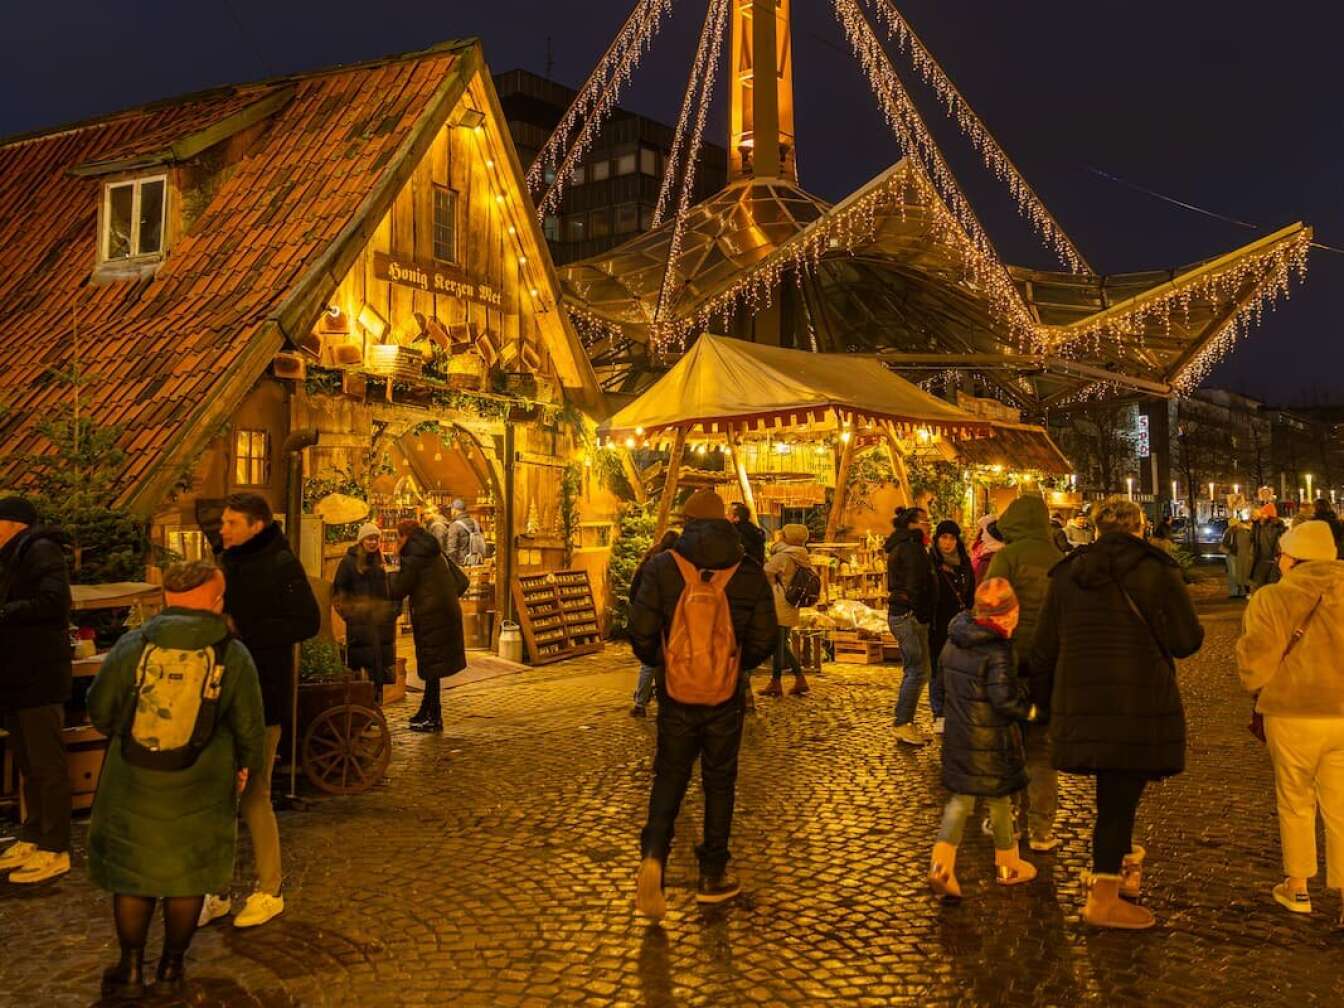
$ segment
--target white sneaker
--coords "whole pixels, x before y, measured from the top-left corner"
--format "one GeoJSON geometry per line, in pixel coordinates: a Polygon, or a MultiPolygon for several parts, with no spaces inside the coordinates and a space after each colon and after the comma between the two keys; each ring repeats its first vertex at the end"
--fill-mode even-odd
{"type": "Polygon", "coordinates": [[[233,923],[236,928],[246,928],[264,925],[284,912],[284,898],[259,891],[249,896],[243,908],[235,917],[233,923]]]}
{"type": "Polygon", "coordinates": [[[198,927],[204,928],[214,921],[226,916],[231,912],[232,906],[231,899],[227,896],[220,896],[209,893],[205,898],[198,921],[198,927]]]}
{"type": "Polygon", "coordinates": [[[22,841],[15,841],[0,856],[0,871],[8,871],[22,866],[30,857],[38,852],[38,848],[33,844],[22,841]]]}
{"type": "Polygon", "coordinates": [[[923,746],[928,744],[930,740],[913,723],[909,723],[896,728],[895,735],[898,742],[914,746],[923,746]]]}
{"type": "Polygon", "coordinates": [[[11,872],[8,881],[13,884],[35,884],[59,877],[71,871],[70,854],[66,852],[57,853],[38,849],[22,865],[11,872]]]}
{"type": "Polygon", "coordinates": [[[941,718],[935,718],[933,722],[933,732],[938,735],[944,734],[945,723],[945,719],[940,717],[941,718]]]}

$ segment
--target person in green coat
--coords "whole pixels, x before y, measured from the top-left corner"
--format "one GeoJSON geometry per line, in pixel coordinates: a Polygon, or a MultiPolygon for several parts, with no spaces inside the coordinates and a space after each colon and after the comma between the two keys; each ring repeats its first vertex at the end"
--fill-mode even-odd
{"type": "Polygon", "coordinates": [[[170,567],[163,578],[167,608],[140,628],[125,634],[107,655],[86,696],[90,720],[110,740],[90,819],[88,868],[93,884],[113,893],[113,911],[122,959],[103,974],[104,998],[137,997],[144,993],[143,956],[156,899],[164,900],[165,947],[157,968],[158,987],[179,996],[186,988],[182,962],[196,927],[205,893],[224,891],[232,880],[235,855],[237,799],[249,775],[260,771],[264,750],[265,719],[257,670],[245,645],[231,637],[222,614],[225,582],[220,569],[200,561],[170,567]],[[199,717],[205,696],[216,697],[213,720],[199,717]]]}
{"type": "MultiPolygon", "coordinates": [[[[997,523],[1007,545],[993,556],[986,578],[1002,577],[1011,584],[1020,604],[1020,622],[1013,639],[1014,658],[1021,676],[1031,677],[1028,659],[1049,588],[1049,571],[1065,557],[1055,543],[1048,510],[1043,498],[1036,493],[1018,497],[1004,511],[997,523]]],[[[1051,756],[1047,723],[1043,721],[1025,725],[1023,732],[1027,762],[1028,786],[1024,795],[1029,847],[1034,851],[1043,852],[1055,849],[1061,842],[1052,834],[1057,805],[1057,779],[1051,756]]]]}

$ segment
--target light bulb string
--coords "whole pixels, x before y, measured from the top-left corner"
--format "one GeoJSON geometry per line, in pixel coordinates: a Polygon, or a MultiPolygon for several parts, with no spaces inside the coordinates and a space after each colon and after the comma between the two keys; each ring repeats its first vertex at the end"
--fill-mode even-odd
{"type": "Polygon", "coordinates": [[[941,99],[947,113],[980,154],[986,166],[1007,185],[1021,214],[1046,241],[1056,255],[1074,272],[1094,273],[1085,258],[1020,170],[951,79],[939,62],[891,0],[866,0],[875,8],[891,39],[908,52],[916,69],[941,99]]]}
{"type": "Polygon", "coordinates": [[[694,60],[689,75],[674,135],[674,141],[665,168],[659,195],[652,221],[654,229],[661,225],[671,196],[686,141],[691,110],[694,105],[696,95],[702,92],[703,77],[713,38],[717,3],[712,0],[707,6],[694,60]]]}

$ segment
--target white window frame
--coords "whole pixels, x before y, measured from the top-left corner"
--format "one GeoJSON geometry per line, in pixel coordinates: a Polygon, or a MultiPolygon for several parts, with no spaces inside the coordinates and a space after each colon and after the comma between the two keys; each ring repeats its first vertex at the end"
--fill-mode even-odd
{"type": "Polygon", "coordinates": [[[164,173],[109,182],[104,184],[100,243],[101,261],[110,263],[131,262],[162,257],[165,252],[167,232],[169,189],[168,176],[164,173]],[[110,256],[111,194],[114,189],[127,186],[132,186],[131,223],[131,254],[114,258],[110,256]],[[160,222],[159,248],[156,252],[140,253],[140,221],[141,193],[143,186],[158,181],[163,182],[163,203],[160,222]]]}

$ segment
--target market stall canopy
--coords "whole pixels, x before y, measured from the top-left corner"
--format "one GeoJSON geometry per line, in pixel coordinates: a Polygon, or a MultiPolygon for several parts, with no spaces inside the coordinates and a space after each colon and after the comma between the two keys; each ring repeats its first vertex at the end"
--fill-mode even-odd
{"type": "Polygon", "coordinates": [[[604,437],[653,436],[680,428],[691,438],[745,428],[764,431],[806,425],[808,430],[832,432],[858,421],[889,422],[908,431],[918,429],[958,436],[989,432],[989,424],[919,389],[874,359],[838,354],[820,354],[757,344],[703,333],[688,352],[644,394],[598,429],[604,437]]]}
{"type": "Polygon", "coordinates": [[[1066,476],[1076,470],[1044,429],[1040,426],[993,421],[992,425],[994,437],[962,441],[956,445],[957,461],[965,466],[1002,467],[1005,471],[1038,473],[1048,476],[1066,476]]]}

